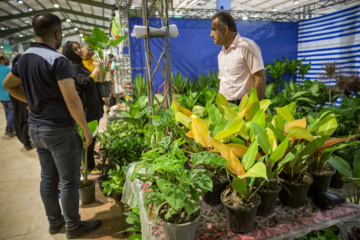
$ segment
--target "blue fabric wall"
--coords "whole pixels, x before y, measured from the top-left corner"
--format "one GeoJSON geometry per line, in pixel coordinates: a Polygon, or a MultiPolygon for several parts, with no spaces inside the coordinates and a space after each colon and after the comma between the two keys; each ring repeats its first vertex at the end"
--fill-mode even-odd
{"type": "MultiPolygon", "coordinates": [[[[176,38],[170,37],[171,61],[171,72],[180,72],[192,79],[196,79],[199,74],[203,73],[207,74],[209,71],[218,69],[217,55],[221,50],[221,46],[216,46],[210,36],[211,26],[211,19],[171,19],[171,24],[176,24],[179,30],[179,36],[176,38]]],[[[236,21],[238,31],[241,36],[249,38],[256,42],[261,47],[264,63],[272,63],[274,59],[278,59],[285,57],[290,59],[297,58],[298,30],[298,23],[246,21],[236,21]]],[[[133,78],[137,75],[145,74],[145,66],[144,38],[137,39],[131,36],[130,43],[132,72],[133,78]]],[[[159,58],[162,48],[162,39],[151,39],[151,49],[157,59],[159,58]]],[[[129,28],[132,33],[133,25],[142,25],[142,18],[129,18],[129,28]]],[[[163,83],[163,79],[160,73],[155,76],[154,90],[163,83]]],[[[150,26],[160,28],[162,23],[156,18],[150,19],[150,26]]],[[[152,62],[153,69],[157,66],[152,62]]]]}

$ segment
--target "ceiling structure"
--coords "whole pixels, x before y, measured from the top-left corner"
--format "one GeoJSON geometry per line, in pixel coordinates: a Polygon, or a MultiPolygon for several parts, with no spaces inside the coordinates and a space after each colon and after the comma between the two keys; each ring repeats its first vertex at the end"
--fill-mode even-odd
{"type": "MultiPolygon", "coordinates": [[[[7,39],[10,45],[15,45],[19,43],[28,42],[33,39],[33,33],[31,23],[31,18],[37,13],[45,11],[54,13],[59,16],[62,22],[63,32],[64,36],[87,34],[89,35],[95,26],[107,31],[110,25],[110,20],[114,9],[119,5],[123,8],[127,8],[131,11],[135,11],[135,15],[141,16],[141,10],[142,0],[21,0],[0,0],[0,44],[2,43],[1,39],[7,39]]],[[[255,12],[261,13],[267,16],[284,15],[290,16],[299,13],[314,13],[311,17],[337,11],[355,5],[360,4],[360,0],[231,0],[231,9],[236,16],[240,18],[240,14],[246,13],[246,18],[242,15],[244,20],[251,18],[250,13],[255,12]]],[[[169,0],[171,7],[175,9],[174,14],[181,12],[185,12],[184,17],[199,17],[196,13],[204,11],[211,11],[211,15],[216,9],[217,0],[169,0]]],[[[274,19],[279,21],[279,18],[274,19]]],[[[206,18],[209,14],[204,16],[206,18]]]]}

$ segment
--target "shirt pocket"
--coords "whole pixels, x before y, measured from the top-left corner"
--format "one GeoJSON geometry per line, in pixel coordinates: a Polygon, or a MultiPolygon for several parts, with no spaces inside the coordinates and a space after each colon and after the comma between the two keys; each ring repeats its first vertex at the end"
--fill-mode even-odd
{"type": "Polygon", "coordinates": [[[237,76],[242,75],[243,72],[246,71],[247,66],[243,58],[239,55],[235,55],[231,63],[232,74],[237,76]]]}

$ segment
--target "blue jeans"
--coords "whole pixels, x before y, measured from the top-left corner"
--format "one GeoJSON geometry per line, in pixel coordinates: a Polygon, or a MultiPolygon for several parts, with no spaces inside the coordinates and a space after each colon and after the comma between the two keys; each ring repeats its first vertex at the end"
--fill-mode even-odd
{"type": "Polygon", "coordinates": [[[7,123],[6,128],[7,131],[13,131],[15,127],[14,122],[14,109],[12,104],[11,101],[1,101],[1,102],[3,106],[5,111],[5,115],[7,123]]]}
{"type": "Polygon", "coordinates": [[[50,226],[58,225],[62,219],[62,215],[58,197],[58,183],[60,179],[61,185],[60,198],[67,229],[73,229],[79,226],[80,222],[79,207],[79,197],[78,186],[80,179],[80,174],[81,158],[83,150],[81,137],[75,127],[63,128],[52,128],[47,126],[41,125],[30,124],[29,129],[30,136],[37,149],[41,167],[41,175],[40,192],[50,226]]]}

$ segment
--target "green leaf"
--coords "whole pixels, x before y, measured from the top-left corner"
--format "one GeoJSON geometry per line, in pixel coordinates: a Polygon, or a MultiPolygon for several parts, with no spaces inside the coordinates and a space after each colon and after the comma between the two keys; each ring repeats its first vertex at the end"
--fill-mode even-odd
{"type": "Polygon", "coordinates": [[[253,87],[251,90],[249,98],[247,101],[247,105],[246,103],[247,107],[250,103],[255,102],[259,102],[257,95],[256,89],[253,87]]]}
{"type": "Polygon", "coordinates": [[[247,192],[247,188],[245,183],[241,180],[235,177],[234,177],[231,183],[232,188],[239,194],[241,195],[245,195],[247,192]]]}
{"type": "Polygon", "coordinates": [[[266,122],[264,110],[259,110],[255,115],[252,120],[252,122],[256,123],[263,128],[265,128],[266,124],[266,122]]]}
{"type": "Polygon", "coordinates": [[[115,47],[121,42],[125,39],[125,36],[121,36],[115,40],[110,40],[108,44],[108,46],[115,47]]]}
{"type": "Polygon", "coordinates": [[[253,128],[254,134],[258,142],[262,149],[266,154],[270,154],[272,150],[266,133],[264,129],[259,125],[253,122],[251,122],[251,124],[253,128]]]}
{"type": "Polygon", "coordinates": [[[294,148],[289,152],[287,153],[284,159],[280,161],[278,165],[279,165],[279,168],[283,167],[286,163],[294,160],[297,154],[297,150],[298,149],[294,148]]]}
{"type": "Polygon", "coordinates": [[[218,108],[223,115],[225,115],[225,111],[223,107],[224,106],[225,106],[229,107],[229,103],[225,97],[220,93],[218,93],[216,100],[216,104],[218,108]]]}
{"type": "Polygon", "coordinates": [[[356,155],[354,156],[353,163],[353,169],[354,177],[356,178],[360,178],[360,151],[357,151],[356,155]]]}
{"type": "Polygon", "coordinates": [[[244,125],[246,124],[243,122],[233,122],[235,123],[229,124],[227,128],[223,130],[218,132],[215,136],[214,138],[218,140],[222,140],[223,139],[239,132],[243,124],[244,125]]]}
{"type": "Polygon", "coordinates": [[[219,122],[218,123],[215,127],[213,131],[213,135],[214,133],[215,135],[219,132],[222,131],[227,128],[229,124],[228,122],[229,121],[224,119],[219,122]]]}
{"type": "Polygon", "coordinates": [[[232,108],[225,106],[223,106],[225,113],[226,118],[228,119],[229,123],[233,123],[234,122],[236,117],[238,116],[232,108]]]}
{"type": "Polygon", "coordinates": [[[261,177],[267,180],[268,180],[267,171],[267,169],[264,163],[260,162],[258,162],[248,170],[245,174],[245,175],[240,176],[241,178],[256,177],[261,177]]]}
{"type": "Polygon", "coordinates": [[[210,105],[208,112],[209,110],[209,116],[211,121],[215,123],[217,123],[221,121],[221,117],[219,111],[219,110],[215,105],[211,104],[211,107],[210,105]]]}
{"type": "Polygon", "coordinates": [[[126,239],[130,240],[142,240],[142,234],[133,234],[135,235],[132,235],[126,239]]]}
{"type": "Polygon", "coordinates": [[[336,130],[337,126],[337,122],[335,118],[336,117],[334,117],[326,123],[320,126],[318,132],[319,135],[322,136],[330,136],[336,130]]]}
{"type": "Polygon", "coordinates": [[[289,135],[275,150],[276,151],[273,151],[269,158],[270,162],[274,163],[283,157],[288,147],[289,143],[289,135]]]}
{"type": "Polygon", "coordinates": [[[306,146],[300,153],[300,157],[307,156],[305,155],[310,155],[312,154],[318,149],[327,141],[328,137],[320,137],[322,138],[317,138],[311,142],[309,142],[306,146]]]}
{"type": "Polygon", "coordinates": [[[255,161],[256,157],[258,153],[258,142],[255,140],[246,151],[243,157],[241,162],[246,172],[251,166],[252,167],[255,161]]]}
{"type": "Polygon", "coordinates": [[[291,127],[289,131],[289,135],[296,140],[300,139],[304,139],[310,142],[314,140],[314,138],[311,134],[310,132],[303,128],[298,126],[293,126],[295,127],[291,127]]]}
{"type": "Polygon", "coordinates": [[[157,179],[156,182],[161,192],[165,195],[165,199],[168,204],[177,211],[181,210],[183,208],[185,200],[187,199],[187,195],[190,193],[183,190],[180,186],[173,184],[163,179],[157,179]]]}
{"type": "Polygon", "coordinates": [[[176,122],[177,121],[181,123],[189,129],[191,128],[191,119],[184,114],[180,112],[177,112],[175,115],[176,122]]]}
{"type": "Polygon", "coordinates": [[[329,160],[326,162],[328,163],[336,169],[341,175],[351,177],[352,175],[352,169],[350,165],[343,159],[338,156],[331,156],[329,160]]]}
{"type": "Polygon", "coordinates": [[[284,108],[275,108],[277,113],[280,118],[284,120],[289,120],[287,121],[291,122],[295,120],[293,116],[289,110],[287,108],[283,107],[284,108]]]}
{"type": "Polygon", "coordinates": [[[108,42],[108,38],[105,32],[99,28],[98,27],[94,27],[92,31],[92,35],[95,41],[99,42],[100,44],[100,42],[104,44],[107,44],[108,42]]]}

